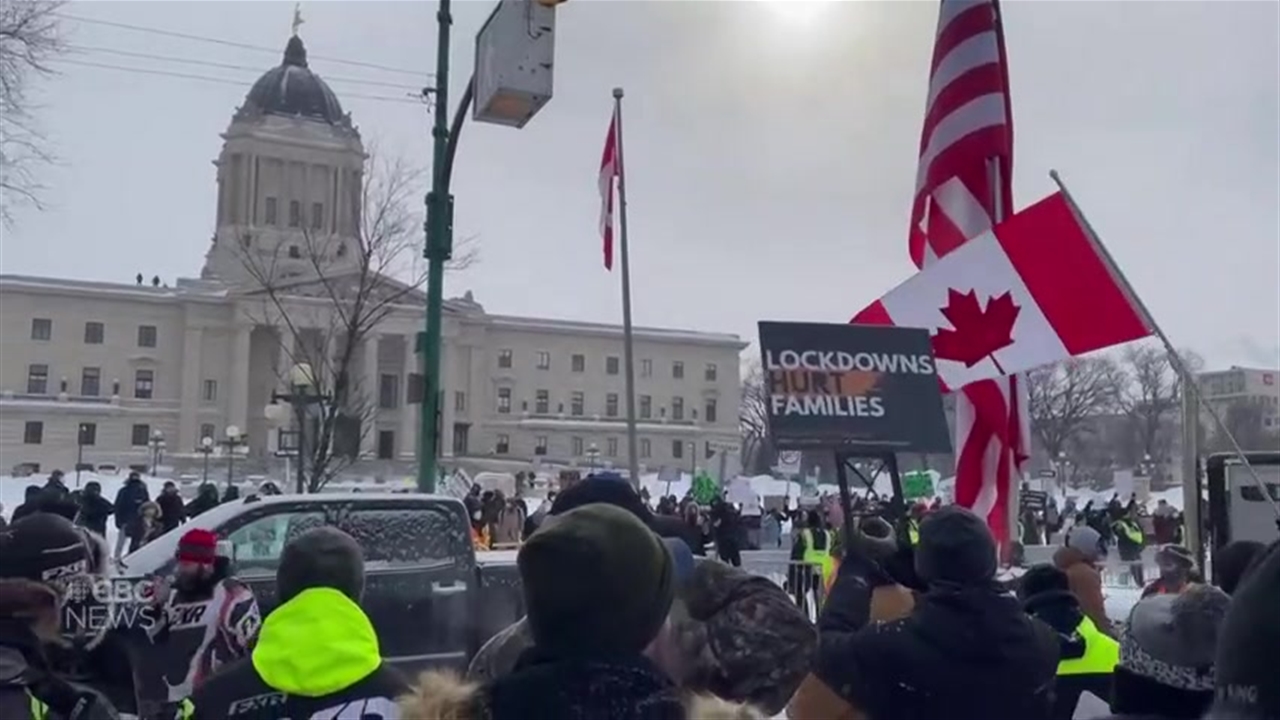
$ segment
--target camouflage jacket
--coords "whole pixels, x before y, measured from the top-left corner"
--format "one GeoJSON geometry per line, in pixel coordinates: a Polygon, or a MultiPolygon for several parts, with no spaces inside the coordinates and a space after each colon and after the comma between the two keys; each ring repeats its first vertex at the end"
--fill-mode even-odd
{"type": "MultiPolygon", "coordinates": [[[[754,705],[771,715],[781,712],[809,670],[817,645],[817,629],[779,586],[767,579],[713,560],[698,558],[692,580],[680,591],[680,600],[672,610],[673,637],[678,648],[685,690],[715,694],[722,699],[754,705]]],[[[521,653],[534,643],[524,618],[491,638],[472,660],[467,675],[469,680],[483,683],[511,672],[521,653]]]]}

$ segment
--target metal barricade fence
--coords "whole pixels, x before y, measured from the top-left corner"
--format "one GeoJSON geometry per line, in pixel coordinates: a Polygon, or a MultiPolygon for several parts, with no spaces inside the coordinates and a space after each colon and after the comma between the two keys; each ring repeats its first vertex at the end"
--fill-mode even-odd
{"type": "Polygon", "coordinates": [[[825,585],[820,564],[791,560],[789,551],[760,550],[743,552],[741,556],[744,570],[767,578],[787,591],[797,605],[805,609],[815,622],[825,598],[825,585]]]}

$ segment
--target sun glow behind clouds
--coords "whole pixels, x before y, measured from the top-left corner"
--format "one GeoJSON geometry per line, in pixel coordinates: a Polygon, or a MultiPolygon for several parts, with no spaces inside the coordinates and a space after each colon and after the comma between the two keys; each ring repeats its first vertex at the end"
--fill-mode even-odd
{"type": "Polygon", "coordinates": [[[836,3],[832,0],[759,0],[753,4],[768,15],[778,29],[782,31],[808,32],[816,29],[829,9],[836,3]]]}

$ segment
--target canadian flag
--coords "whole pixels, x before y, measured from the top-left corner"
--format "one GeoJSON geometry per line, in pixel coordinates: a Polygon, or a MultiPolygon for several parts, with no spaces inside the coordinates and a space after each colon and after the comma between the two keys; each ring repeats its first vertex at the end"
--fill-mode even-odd
{"type": "Polygon", "coordinates": [[[1010,375],[1150,335],[1150,327],[1133,303],[1060,192],[1038,202],[981,235],[976,236],[904,282],[854,317],[854,323],[926,328],[931,331],[938,376],[945,387],[952,391],[974,382],[1010,375]]]}

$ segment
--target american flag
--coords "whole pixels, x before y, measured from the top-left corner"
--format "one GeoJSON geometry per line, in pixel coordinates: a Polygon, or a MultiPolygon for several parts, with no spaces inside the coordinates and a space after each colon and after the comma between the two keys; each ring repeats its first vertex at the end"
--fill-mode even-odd
{"type": "Polygon", "coordinates": [[[621,167],[617,150],[618,140],[618,112],[616,106],[609,127],[602,156],[598,179],[601,206],[599,222],[603,245],[603,262],[606,269],[611,271],[613,264],[613,238],[614,224],[613,217],[615,180],[620,176],[621,167]]]}
{"type": "MultiPolygon", "coordinates": [[[[941,0],[909,233],[909,255],[921,269],[987,229],[1010,211],[1013,143],[1007,59],[997,0],[941,0]]],[[[1024,391],[1016,377],[972,384],[956,397],[956,502],[984,516],[1001,546],[1008,547],[1010,494],[1017,491],[1012,477],[1026,457],[1024,439],[1030,436],[1024,391]]]]}

